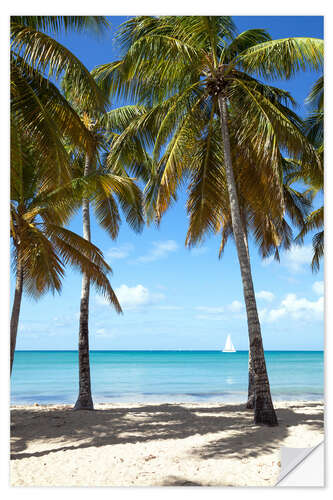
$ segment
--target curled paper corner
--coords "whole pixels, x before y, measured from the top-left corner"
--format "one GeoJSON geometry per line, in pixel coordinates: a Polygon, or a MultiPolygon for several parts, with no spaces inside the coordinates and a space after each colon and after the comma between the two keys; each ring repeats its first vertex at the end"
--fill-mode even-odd
{"type": "Polygon", "coordinates": [[[285,486],[304,487],[324,487],[324,441],[323,441],[313,447],[303,448],[293,448],[283,447],[280,449],[281,457],[281,471],[275,486],[281,487],[285,486]]]}

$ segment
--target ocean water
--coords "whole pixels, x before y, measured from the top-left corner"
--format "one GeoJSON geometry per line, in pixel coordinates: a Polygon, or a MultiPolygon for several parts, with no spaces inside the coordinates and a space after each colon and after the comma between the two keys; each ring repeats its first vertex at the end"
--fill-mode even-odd
{"type": "MultiPolygon", "coordinates": [[[[191,402],[216,401],[220,402],[245,401],[247,394],[247,386],[248,352],[224,353],[216,351],[91,351],[91,370],[93,398],[95,402],[191,402]]],[[[78,391],[78,353],[74,351],[16,351],[11,384],[11,404],[31,404],[36,402],[40,404],[75,403],[78,391]]],[[[265,355],[273,399],[278,400],[316,400],[323,399],[324,376],[323,371],[323,351],[266,351],[265,355]]]]}

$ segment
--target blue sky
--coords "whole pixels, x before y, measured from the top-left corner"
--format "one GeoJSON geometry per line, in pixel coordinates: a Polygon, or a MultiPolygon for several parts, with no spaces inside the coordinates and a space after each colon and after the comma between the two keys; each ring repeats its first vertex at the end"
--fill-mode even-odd
{"type": "MultiPolygon", "coordinates": [[[[111,282],[124,309],[124,315],[119,316],[92,290],[90,304],[90,345],[92,349],[218,349],[223,347],[227,334],[231,334],[235,347],[240,350],[248,348],[247,327],[238,262],[234,244],[229,242],[222,260],[218,259],[220,236],[209,238],[201,247],[190,251],[183,246],[188,223],[185,208],[186,196],[185,191],[180,194],[178,203],[166,214],[159,228],[146,227],[140,235],[134,234],[123,222],[118,240],[113,242],[92,220],[92,241],[102,249],[114,272],[111,282]]],[[[302,247],[295,247],[282,255],[281,262],[263,261],[250,240],[251,262],[261,321],[265,349],[323,349],[323,271],[313,275],[310,268],[311,254],[311,235],[302,247]]],[[[18,334],[17,349],[77,349],[78,317],[81,288],[81,276],[68,268],[61,295],[48,295],[36,302],[24,296],[18,334]]],[[[304,36],[323,37],[322,17],[278,16],[234,16],[239,31],[251,28],[266,28],[273,38],[304,36]]],[[[125,17],[111,17],[112,32],[100,40],[87,35],[69,35],[58,38],[91,69],[97,65],[117,59],[119,54],[116,44],[112,39],[113,33],[125,17]]],[[[287,82],[273,82],[278,86],[290,91],[299,104],[298,114],[305,115],[304,98],[318,76],[315,72],[306,72],[287,82]]],[[[70,228],[82,234],[80,213],[72,221],[70,228]]]]}

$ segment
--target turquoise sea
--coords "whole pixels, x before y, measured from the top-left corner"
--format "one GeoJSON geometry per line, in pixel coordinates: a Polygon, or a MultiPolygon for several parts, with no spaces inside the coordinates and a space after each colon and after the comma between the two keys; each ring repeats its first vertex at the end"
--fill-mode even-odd
{"type": "MultiPolygon", "coordinates": [[[[220,401],[245,401],[247,394],[247,382],[248,352],[224,353],[216,351],[91,351],[91,369],[93,397],[95,402],[150,402],[220,401]]],[[[11,384],[11,404],[21,404],[74,403],[78,392],[78,353],[74,351],[16,351],[11,384]]],[[[324,398],[323,351],[265,351],[266,359],[273,399],[278,400],[317,400],[324,398]]]]}

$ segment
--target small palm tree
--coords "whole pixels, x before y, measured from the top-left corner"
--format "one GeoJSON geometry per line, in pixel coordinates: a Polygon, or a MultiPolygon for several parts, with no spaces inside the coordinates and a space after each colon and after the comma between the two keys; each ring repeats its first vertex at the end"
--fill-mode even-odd
{"type": "MultiPolygon", "coordinates": [[[[298,69],[310,67],[317,69],[321,66],[323,45],[321,40],[305,38],[291,38],[273,41],[264,30],[248,30],[236,36],[231,17],[192,16],[160,17],[143,16],[134,18],[125,23],[118,37],[127,53],[123,59],[97,68],[94,73],[103,86],[113,94],[117,92],[153,107],[152,111],[133,126],[148,141],[144,131],[150,130],[156,138],[153,153],[153,177],[159,177],[160,185],[156,198],[157,216],[161,216],[172,200],[179,185],[190,172],[197,171],[197,193],[204,184],[210,196],[198,197],[198,220],[212,227],[221,223],[213,207],[216,201],[226,197],[222,190],[220,170],[224,168],[233,230],[241,271],[248,322],[249,341],[254,373],[255,394],[254,403],[255,423],[277,425],[277,420],[271,398],[250,264],[241,217],[234,171],[235,156],[250,150],[252,159],[257,158],[258,174],[265,179],[265,195],[274,200],[275,212],[278,205],[280,215],[284,208],[284,203],[281,176],[280,148],[284,148],[295,156],[311,162],[316,161],[315,154],[298,127],[297,118],[277,99],[271,99],[271,89],[255,77],[291,77],[298,69]],[[216,131],[218,122],[221,136],[217,141],[216,131]]],[[[248,170],[244,172],[250,185],[253,177],[248,170]]]]}

